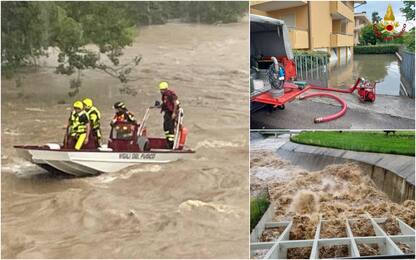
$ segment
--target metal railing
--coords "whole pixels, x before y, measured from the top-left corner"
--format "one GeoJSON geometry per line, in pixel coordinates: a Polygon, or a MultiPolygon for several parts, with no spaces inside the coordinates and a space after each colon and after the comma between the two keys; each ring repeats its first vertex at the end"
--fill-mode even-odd
{"type": "Polygon", "coordinates": [[[325,55],[317,55],[299,54],[295,54],[294,59],[296,64],[297,76],[297,80],[300,80],[319,85],[323,86],[327,86],[329,77],[328,72],[328,68],[329,58],[325,55]]]}
{"type": "Polygon", "coordinates": [[[400,48],[399,53],[401,57],[400,66],[400,72],[401,84],[402,86],[405,90],[408,96],[414,98],[415,96],[415,79],[414,75],[415,69],[415,53],[412,53],[401,49],[400,48]]]}

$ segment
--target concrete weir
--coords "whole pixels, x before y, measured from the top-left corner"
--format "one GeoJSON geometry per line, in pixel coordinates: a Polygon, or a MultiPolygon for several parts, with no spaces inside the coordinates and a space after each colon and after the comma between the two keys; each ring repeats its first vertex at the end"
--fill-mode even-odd
{"type": "MultiPolygon", "coordinates": [[[[377,244],[379,251],[377,255],[372,258],[390,258],[393,256],[403,258],[414,258],[414,253],[410,255],[399,247],[397,243],[405,243],[410,247],[412,252],[414,252],[415,234],[415,230],[400,219],[396,217],[395,219],[399,225],[400,229],[399,235],[390,235],[380,226],[388,219],[384,218],[376,218],[367,213],[359,217],[360,218],[340,220],[346,230],[347,237],[338,237],[322,238],[321,231],[326,221],[320,218],[313,238],[306,240],[290,240],[290,232],[294,221],[273,222],[270,212],[274,206],[270,206],[251,234],[250,253],[250,258],[263,259],[288,259],[289,250],[296,248],[310,248],[310,251],[303,258],[316,259],[329,258],[321,255],[321,248],[338,246],[345,247],[346,251],[344,257],[358,258],[362,256],[358,247],[363,244],[377,244]],[[352,225],[360,219],[364,219],[370,222],[375,232],[374,236],[356,236],[352,230],[352,225]],[[265,229],[279,227],[284,230],[270,242],[261,242],[260,237],[265,229]]],[[[333,257],[338,258],[334,255],[333,257]]]]}
{"type": "Polygon", "coordinates": [[[367,167],[371,177],[377,186],[383,191],[395,202],[399,203],[409,199],[415,200],[415,158],[411,156],[407,156],[387,154],[363,152],[350,151],[306,145],[298,144],[289,141],[278,148],[277,153],[283,158],[308,170],[320,170],[328,165],[336,163],[343,163],[352,161],[359,162],[363,167],[367,167]]]}

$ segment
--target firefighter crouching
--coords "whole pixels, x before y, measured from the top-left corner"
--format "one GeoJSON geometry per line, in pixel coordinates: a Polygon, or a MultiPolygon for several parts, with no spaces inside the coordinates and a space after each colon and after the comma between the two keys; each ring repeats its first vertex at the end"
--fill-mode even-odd
{"type": "Polygon", "coordinates": [[[93,101],[89,98],[85,98],[83,101],[84,109],[87,114],[88,118],[90,122],[92,136],[94,139],[95,146],[98,147],[100,146],[101,136],[102,138],[100,127],[100,123],[101,115],[99,110],[93,105],[93,101]]]}
{"type": "Polygon", "coordinates": [[[175,127],[175,123],[177,119],[178,115],[178,111],[180,103],[179,102],[177,96],[174,91],[168,89],[169,86],[167,82],[161,82],[159,85],[160,92],[162,96],[161,112],[164,112],[164,120],[163,127],[167,144],[167,149],[172,149],[174,144],[175,132],[174,133],[175,127]]]}
{"type": "Polygon", "coordinates": [[[114,108],[116,112],[110,124],[112,127],[115,123],[119,122],[121,122],[132,123],[137,124],[137,121],[132,113],[127,110],[126,106],[123,102],[119,101],[120,102],[116,102],[113,107],[114,108]]]}
{"type": "Polygon", "coordinates": [[[68,123],[67,133],[64,146],[69,146],[66,148],[75,148],[75,150],[79,150],[88,143],[88,139],[90,132],[90,123],[87,114],[84,110],[83,104],[80,100],[73,103],[73,110],[70,115],[68,123]]]}

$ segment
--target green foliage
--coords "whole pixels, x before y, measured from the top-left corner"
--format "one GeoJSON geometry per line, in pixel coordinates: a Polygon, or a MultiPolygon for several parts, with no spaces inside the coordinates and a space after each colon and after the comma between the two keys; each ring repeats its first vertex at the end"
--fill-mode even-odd
{"type": "Polygon", "coordinates": [[[406,47],[406,49],[412,52],[415,52],[415,28],[412,28],[412,30],[406,33],[404,37],[403,36],[404,41],[405,42],[403,42],[406,47]]]}
{"type": "Polygon", "coordinates": [[[394,134],[387,134],[381,131],[379,132],[364,132],[332,131],[313,131],[315,132],[305,131],[291,137],[291,141],[304,144],[334,148],[340,149],[368,152],[383,153],[396,154],[415,156],[415,131],[398,131],[394,134]]]}
{"type": "MultiPolygon", "coordinates": [[[[56,72],[60,74],[71,75],[78,71],[89,69],[97,69],[108,70],[109,65],[103,65],[100,59],[100,54],[106,55],[114,67],[111,75],[117,77],[124,83],[128,81],[128,74],[133,66],[137,66],[136,62],[130,63],[130,67],[123,65],[121,70],[116,67],[120,65],[119,59],[123,54],[122,49],[133,43],[135,28],[135,22],[134,17],[130,15],[129,10],[124,2],[2,2],[2,68],[10,77],[21,68],[28,65],[36,65],[36,59],[45,54],[48,47],[55,47],[59,51],[56,72]],[[88,44],[98,46],[98,52],[86,47],[88,44]]],[[[80,73],[76,79],[71,80],[70,85],[71,91],[67,94],[71,96],[77,94],[81,84],[80,73]]]]}
{"type": "MultiPolygon", "coordinates": [[[[373,24],[368,24],[361,29],[359,39],[360,45],[370,45],[368,44],[374,45],[378,43],[384,42],[384,40],[377,37],[373,29],[373,24]]],[[[379,31],[381,32],[383,30],[382,25],[378,24],[377,26],[379,31]]],[[[385,33],[381,35],[383,37],[388,35],[385,33]]]]}
{"type": "Polygon", "coordinates": [[[411,21],[414,20],[415,16],[415,1],[413,0],[411,1],[403,1],[404,7],[405,8],[400,8],[400,11],[404,13],[407,21],[411,21]]]}
{"type": "Polygon", "coordinates": [[[48,19],[40,14],[47,12],[51,9],[51,2],[45,2],[42,4],[39,2],[1,2],[2,15],[1,16],[1,28],[2,68],[6,76],[11,77],[14,70],[19,67],[23,67],[29,65],[36,64],[36,59],[45,53],[45,51],[49,45],[48,36],[48,30],[44,30],[50,24],[48,19]]]}
{"type": "Polygon", "coordinates": [[[267,209],[269,207],[270,203],[268,199],[264,196],[263,196],[251,199],[250,204],[250,226],[251,230],[253,230],[267,209]]]}
{"type": "MultiPolygon", "coordinates": [[[[133,68],[138,65],[142,57],[133,57],[131,61],[125,64],[120,64],[120,58],[123,54],[123,49],[132,44],[135,36],[137,24],[160,24],[165,23],[170,19],[178,19],[185,22],[216,23],[236,22],[248,9],[247,2],[237,2],[161,1],[133,2],[104,1],[53,1],[49,2],[39,1],[27,2],[1,2],[2,20],[2,70],[5,75],[11,77],[23,67],[37,64],[37,59],[43,55],[47,55],[46,50],[50,47],[55,47],[59,50],[56,72],[60,74],[69,75],[81,70],[92,69],[99,69],[118,79],[123,83],[133,80],[129,75],[133,68]],[[110,60],[111,64],[104,63],[99,57],[104,56],[110,60]],[[92,47],[87,45],[97,46],[98,51],[94,51],[92,47]]],[[[71,83],[71,94],[76,94],[78,88],[82,85],[79,77],[71,83]]],[[[126,92],[131,93],[127,88],[126,92]]]]}
{"type": "Polygon", "coordinates": [[[119,64],[119,57],[123,54],[122,49],[127,46],[132,44],[134,37],[134,26],[135,22],[133,18],[125,7],[124,3],[112,2],[105,3],[101,2],[59,2],[57,5],[58,13],[55,26],[53,26],[53,30],[54,34],[51,40],[52,46],[58,47],[61,51],[59,59],[60,64],[57,69],[57,73],[70,75],[76,70],[82,70],[99,68],[99,54],[86,48],[85,44],[93,44],[98,46],[100,53],[106,55],[115,67],[119,64]]]}
{"type": "Polygon", "coordinates": [[[377,23],[381,21],[382,20],[381,17],[380,17],[378,12],[372,12],[372,23],[377,23]]]}
{"type": "Polygon", "coordinates": [[[360,46],[354,46],[354,53],[357,54],[393,54],[399,50],[400,46],[400,44],[378,44],[380,45],[360,46]]]}

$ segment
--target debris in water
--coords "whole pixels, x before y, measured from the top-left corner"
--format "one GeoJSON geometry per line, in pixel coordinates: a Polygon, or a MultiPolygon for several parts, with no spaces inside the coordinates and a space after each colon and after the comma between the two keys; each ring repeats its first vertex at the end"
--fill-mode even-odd
{"type": "Polygon", "coordinates": [[[351,229],[354,236],[359,237],[363,237],[374,236],[376,235],[373,227],[370,220],[368,219],[358,219],[351,225],[351,229]]]}
{"type": "Polygon", "coordinates": [[[284,231],[286,227],[276,227],[272,228],[266,228],[263,232],[260,238],[260,242],[267,242],[276,241],[283,232],[284,231]]]}
{"type": "Polygon", "coordinates": [[[379,255],[379,246],[376,244],[357,244],[360,255],[361,256],[370,256],[379,255]]]}
{"type": "MultiPolygon", "coordinates": [[[[354,218],[359,218],[368,211],[373,217],[385,217],[392,216],[397,217],[410,226],[415,227],[415,201],[409,200],[399,204],[392,202],[384,192],[380,191],[365,171],[365,169],[356,163],[347,163],[343,164],[329,165],[320,171],[310,172],[303,172],[294,176],[293,178],[287,181],[271,181],[267,182],[270,200],[276,208],[274,221],[284,221],[291,220],[294,215],[306,215],[321,214],[324,220],[354,218]],[[307,196],[301,196],[300,190],[306,190],[311,193],[307,196]],[[303,201],[304,197],[313,203],[309,204],[303,201]]],[[[254,165],[269,165],[271,159],[266,157],[264,153],[257,153],[251,158],[255,160],[254,165]]],[[[284,164],[286,168],[292,167],[283,160],[279,161],[279,157],[274,154],[273,163],[277,168],[284,164]]],[[[371,231],[374,237],[374,231],[370,225],[371,231]]]]}
{"type": "Polygon", "coordinates": [[[332,246],[322,246],[319,250],[319,257],[320,259],[324,258],[328,258],[345,257],[349,256],[349,253],[348,246],[344,245],[336,245],[332,246]]]}
{"type": "Polygon", "coordinates": [[[398,242],[396,242],[397,245],[404,254],[409,254],[414,253],[414,252],[409,245],[404,243],[398,242]]]}
{"type": "Polygon", "coordinates": [[[324,221],[321,227],[320,234],[320,238],[334,238],[347,237],[345,220],[341,220],[343,221],[336,219],[332,220],[329,220],[325,222],[324,221]]]}
{"type": "Polygon", "coordinates": [[[269,151],[259,151],[251,154],[250,164],[250,168],[257,167],[265,167],[263,166],[275,167],[277,168],[281,166],[288,165],[290,161],[283,160],[279,158],[275,152],[269,151]]]}
{"type": "Polygon", "coordinates": [[[291,248],[287,249],[287,259],[309,259],[312,249],[312,247],[302,247],[300,248],[291,248]]]}
{"type": "Polygon", "coordinates": [[[17,136],[21,135],[21,134],[14,130],[13,130],[6,128],[4,130],[4,134],[13,136],[17,136]]]}
{"type": "Polygon", "coordinates": [[[388,217],[385,222],[379,224],[382,229],[389,235],[399,235],[401,234],[401,230],[399,225],[396,219],[392,217],[388,217]]]}
{"type": "Polygon", "coordinates": [[[266,255],[269,250],[270,249],[257,249],[259,250],[255,250],[252,257],[250,258],[255,259],[263,259],[266,255]]]}
{"type": "Polygon", "coordinates": [[[24,109],[28,111],[39,112],[45,112],[45,110],[40,108],[26,108],[24,109]]]}
{"type": "Polygon", "coordinates": [[[290,211],[294,212],[297,214],[311,214],[319,211],[319,200],[318,196],[314,192],[307,190],[301,190],[294,196],[293,201],[290,207],[290,211]]]}
{"type": "Polygon", "coordinates": [[[290,240],[302,240],[313,239],[315,235],[316,228],[319,221],[319,216],[317,215],[309,216],[305,215],[299,216],[301,215],[297,215],[293,217],[293,221],[292,226],[289,237],[290,240]]]}

